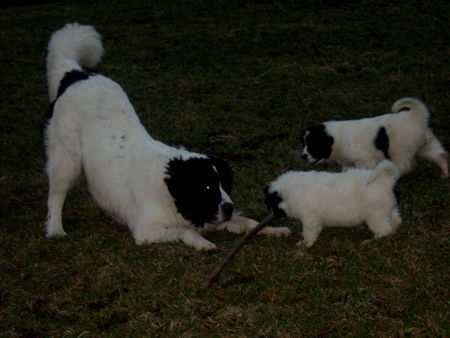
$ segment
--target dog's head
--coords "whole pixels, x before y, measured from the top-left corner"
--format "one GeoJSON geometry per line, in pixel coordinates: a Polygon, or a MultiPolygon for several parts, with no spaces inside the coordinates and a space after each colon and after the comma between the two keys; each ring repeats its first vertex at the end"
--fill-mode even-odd
{"type": "Polygon", "coordinates": [[[280,207],[280,203],[282,203],[283,199],[278,192],[271,189],[269,185],[264,189],[265,199],[265,203],[268,209],[268,210],[272,211],[275,218],[282,218],[287,216],[286,212],[280,207]]]}
{"type": "Polygon", "coordinates": [[[334,142],[334,138],[327,132],[325,125],[321,124],[321,125],[314,126],[307,129],[303,132],[301,139],[303,147],[301,158],[311,163],[317,164],[330,157],[332,152],[332,146],[334,142]]]}
{"type": "Polygon", "coordinates": [[[229,165],[222,160],[214,157],[195,157],[184,159],[178,157],[170,160],[167,166],[165,182],[170,193],[174,199],[175,206],[180,214],[186,219],[190,221],[196,226],[201,227],[206,223],[219,223],[229,220],[232,216],[234,210],[234,206],[230,197],[233,181],[232,171],[229,165]]]}

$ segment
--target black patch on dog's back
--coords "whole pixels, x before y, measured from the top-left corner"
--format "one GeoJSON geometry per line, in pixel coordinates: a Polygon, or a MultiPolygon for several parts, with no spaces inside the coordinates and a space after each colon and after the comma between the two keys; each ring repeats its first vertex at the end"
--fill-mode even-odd
{"type": "Polygon", "coordinates": [[[389,149],[389,138],[386,131],[385,127],[380,127],[374,140],[375,147],[379,150],[383,152],[385,158],[388,159],[390,158],[388,153],[389,149]]]}
{"type": "Polygon", "coordinates": [[[279,205],[283,200],[283,199],[279,194],[279,193],[275,191],[273,192],[269,192],[269,187],[264,188],[265,199],[265,203],[268,209],[272,211],[275,218],[282,218],[287,217],[287,215],[284,210],[282,210],[279,206],[279,205]]]}
{"type": "Polygon", "coordinates": [[[325,125],[321,124],[316,126],[311,127],[305,130],[302,136],[302,140],[303,144],[307,146],[308,153],[312,156],[317,160],[329,158],[332,152],[332,146],[334,142],[334,138],[326,132],[325,125]]]}
{"type": "Polygon", "coordinates": [[[88,79],[91,75],[81,71],[76,70],[72,70],[72,71],[66,73],[60,83],[57,94],[57,98],[61,96],[66,90],[68,87],[75,83],[79,81],[88,79]]]}
{"type": "Polygon", "coordinates": [[[50,119],[52,118],[55,104],[57,99],[73,84],[79,81],[85,80],[89,79],[91,75],[81,71],[77,70],[73,70],[66,73],[60,83],[55,100],[50,104],[49,108],[46,113],[46,120],[41,123],[41,134],[43,135],[46,128],[50,119]]]}
{"type": "Polygon", "coordinates": [[[166,172],[167,176],[164,180],[170,193],[174,199],[175,205],[178,211],[185,219],[189,220],[196,226],[201,227],[206,223],[215,221],[217,217],[222,200],[220,188],[221,178],[219,174],[215,169],[214,161],[209,158],[199,158],[186,159],[178,158],[174,158],[169,161],[166,172]]]}

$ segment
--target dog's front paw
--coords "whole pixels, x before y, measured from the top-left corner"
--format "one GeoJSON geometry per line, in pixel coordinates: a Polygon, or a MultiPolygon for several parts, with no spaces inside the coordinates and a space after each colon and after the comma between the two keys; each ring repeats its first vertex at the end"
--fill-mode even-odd
{"type": "Polygon", "coordinates": [[[261,234],[274,237],[287,237],[291,235],[292,234],[291,230],[287,227],[267,227],[261,230],[261,234]]]}
{"type": "Polygon", "coordinates": [[[206,252],[216,250],[216,248],[217,248],[215,244],[203,238],[200,241],[200,239],[191,244],[196,250],[206,252]]]}

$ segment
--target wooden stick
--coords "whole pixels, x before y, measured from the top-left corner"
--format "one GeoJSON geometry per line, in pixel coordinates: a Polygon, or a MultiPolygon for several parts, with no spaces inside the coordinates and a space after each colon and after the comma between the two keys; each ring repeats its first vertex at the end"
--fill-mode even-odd
{"type": "Polygon", "coordinates": [[[213,283],[217,280],[219,275],[223,269],[225,265],[237,252],[241,247],[245,244],[261,230],[268,225],[268,223],[274,219],[273,214],[269,214],[266,218],[253,228],[246,232],[244,236],[239,239],[233,247],[229,250],[224,258],[219,262],[214,269],[207,279],[201,284],[200,291],[203,292],[213,283]]]}

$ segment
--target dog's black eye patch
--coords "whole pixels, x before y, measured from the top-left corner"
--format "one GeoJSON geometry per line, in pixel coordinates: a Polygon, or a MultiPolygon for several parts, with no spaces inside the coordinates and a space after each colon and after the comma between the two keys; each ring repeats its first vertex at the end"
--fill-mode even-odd
{"type": "Polygon", "coordinates": [[[217,217],[222,199],[220,188],[220,176],[213,163],[209,158],[191,158],[187,159],[177,158],[173,158],[168,163],[166,171],[167,176],[164,180],[168,189],[174,200],[175,205],[178,211],[185,219],[189,220],[196,226],[201,227],[206,223],[215,221],[217,217]]]}
{"type": "Polygon", "coordinates": [[[279,205],[283,200],[283,199],[279,194],[278,192],[270,192],[268,187],[267,186],[264,190],[265,198],[265,203],[267,208],[272,211],[275,218],[282,218],[287,217],[287,216],[286,212],[279,207],[279,205]]]}

